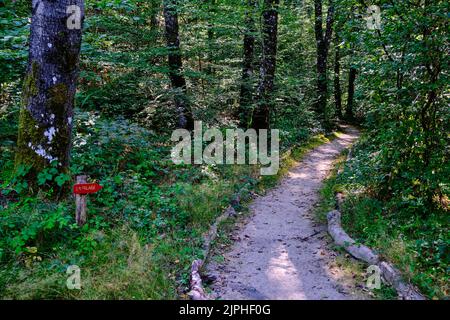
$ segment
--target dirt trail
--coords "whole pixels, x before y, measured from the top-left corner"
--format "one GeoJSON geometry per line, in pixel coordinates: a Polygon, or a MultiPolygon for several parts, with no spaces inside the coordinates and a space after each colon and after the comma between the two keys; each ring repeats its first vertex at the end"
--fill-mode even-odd
{"type": "Polygon", "coordinates": [[[294,167],[276,188],[269,191],[266,195],[256,198],[250,206],[251,215],[235,235],[236,240],[229,251],[224,254],[225,261],[221,263],[211,261],[207,267],[207,272],[217,278],[211,286],[215,298],[228,300],[235,299],[357,299],[364,298],[346,274],[336,266],[334,261],[335,253],[330,249],[326,239],[326,226],[316,224],[311,216],[311,210],[318,200],[318,191],[331,168],[334,160],[344,148],[348,148],[357,139],[359,132],[355,129],[347,126],[345,133],[333,141],[318,147],[305,156],[301,163],[294,167]]]}

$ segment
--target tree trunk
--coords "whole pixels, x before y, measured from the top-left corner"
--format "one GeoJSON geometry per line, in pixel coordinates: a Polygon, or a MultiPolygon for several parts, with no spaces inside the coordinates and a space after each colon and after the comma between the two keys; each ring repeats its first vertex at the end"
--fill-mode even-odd
{"type": "Polygon", "coordinates": [[[350,120],[350,121],[354,119],[353,108],[354,100],[355,82],[357,70],[353,67],[350,67],[349,73],[348,90],[347,102],[345,115],[346,119],[350,120]]]}
{"type": "Polygon", "coordinates": [[[248,11],[246,12],[245,27],[245,32],[243,42],[243,65],[241,82],[240,93],[240,104],[238,112],[238,116],[242,127],[248,127],[251,119],[251,113],[250,113],[253,100],[253,89],[252,80],[254,72],[253,66],[254,58],[254,51],[256,27],[254,17],[254,13],[256,4],[255,0],[248,0],[248,11]]]}
{"type": "Polygon", "coordinates": [[[324,35],[322,23],[323,18],[322,15],[322,0],[314,0],[315,18],[315,33],[317,49],[317,98],[315,106],[315,109],[322,123],[327,128],[329,125],[326,113],[326,108],[328,97],[328,92],[327,85],[328,81],[327,76],[327,65],[328,51],[332,33],[332,26],[334,18],[334,6],[332,1],[330,0],[327,14],[326,29],[324,35]]]}
{"type": "Polygon", "coordinates": [[[257,106],[253,113],[252,123],[252,127],[256,129],[265,129],[269,128],[270,120],[270,107],[272,103],[271,98],[273,91],[276,66],[277,40],[278,18],[278,10],[279,0],[265,0],[264,3],[262,32],[263,36],[263,55],[260,70],[260,79],[257,92],[257,106]]]}
{"type": "Polygon", "coordinates": [[[340,55],[339,40],[337,36],[336,39],[335,55],[334,68],[334,88],[335,108],[336,116],[340,119],[342,119],[342,98],[340,82],[340,55]]]}
{"type": "Polygon", "coordinates": [[[177,127],[180,128],[193,129],[193,118],[190,106],[186,94],[186,82],[182,72],[183,67],[182,62],[182,58],[180,52],[179,27],[177,8],[177,0],[164,0],[163,4],[164,8],[164,14],[167,46],[169,51],[168,58],[169,72],[172,88],[175,92],[175,104],[178,116],[177,127]]]}
{"type": "Polygon", "coordinates": [[[22,104],[20,114],[16,159],[16,168],[22,165],[27,165],[31,166],[29,181],[33,181],[38,173],[51,164],[56,165],[60,172],[66,172],[69,165],[73,119],[74,98],[79,69],[78,65],[84,15],[84,4],[82,0],[64,0],[58,1],[32,0],[32,10],[29,57],[26,75],[24,80],[22,104]]]}

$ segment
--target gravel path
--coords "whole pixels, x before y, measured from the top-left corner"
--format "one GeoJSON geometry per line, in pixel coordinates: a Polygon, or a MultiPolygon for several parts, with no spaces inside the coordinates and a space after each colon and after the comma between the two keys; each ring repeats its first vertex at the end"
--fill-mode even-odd
{"type": "Polygon", "coordinates": [[[211,286],[215,298],[228,300],[233,299],[249,299],[253,300],[268,299],[363,299],[348,275],[335,264],[335,254],[329,247],[326,236],[326,226],[317,224],[311,216],[311,210],[318,200],[318,192],[324,179],[332,168],[333,161],[344,148],[348,148],[357,138],[359,133],[355,128],[347,127],[344,133],[333,141],[318,147],[305,156],[301,163],[294,167],[276,188],[269,191],[266,195],[256,198],[250,206],[251,214],[234,236],[235,241],[230,250],[224,253],[225,262],[219,263],[211,261],[207,267],[207,273],[216,277],[216,281],[211,286]]]}

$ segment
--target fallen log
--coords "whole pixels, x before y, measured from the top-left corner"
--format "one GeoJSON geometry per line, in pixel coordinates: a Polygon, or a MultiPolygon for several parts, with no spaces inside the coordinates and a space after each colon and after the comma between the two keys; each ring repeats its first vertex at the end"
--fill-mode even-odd
{"type": "Polygon", "coordinates": [[[342,229],[341,224],[341,215],[339,211],[335,210],[329,212],[327,216],[328,220],[328,230],[337,245],[343,247],[354,257],[360,260],[362,260],[371,265],[376,265],[379,261],[379,256],[366,246],[358,244],[342,229]]]}
{"type": "Polygon", "coordinates": [[[420,293],[418,291],[415,287],[408,283],[404,282],[400,272],[388,262],[382,262],[377,266],[379,266],[384,280],[390,285],[395,288],[399,296],[399,299],[404,300],[426,300],[426,298],[420,293]]]}
{"type": "Polygon", "coordinates": [[[375,265],[379,267],[383,281],[396,289],[399,299],[406,300],[427,300],[414,286],[409,283],[404,281],[399,271],[389,263],[385,261],[381,261],[378,255],[374,253],[371,249],[366,246],[357,244],[343,229],[341,225],[341,213],[337,210],[333,210],[327,214],[328,224],[328,231],[336,244],[342,247],[354,257],[371,265],[375,265]]]}

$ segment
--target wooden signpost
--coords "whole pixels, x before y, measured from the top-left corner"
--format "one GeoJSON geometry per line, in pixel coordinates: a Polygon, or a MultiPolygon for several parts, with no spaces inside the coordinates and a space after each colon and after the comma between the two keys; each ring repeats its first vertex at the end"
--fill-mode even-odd
{"type": "Polygon", "coordinates": [[[87,183],[87,175],[82,175],[76,177],[76,183],[73,188],[73,193],[75,194],[76,208],[76,221],[79,226],[81,226],[85,224],[87,220],[87,199],[85,195],[95,193],[102,189],[103,187],[96,183],[87,183]]]}

